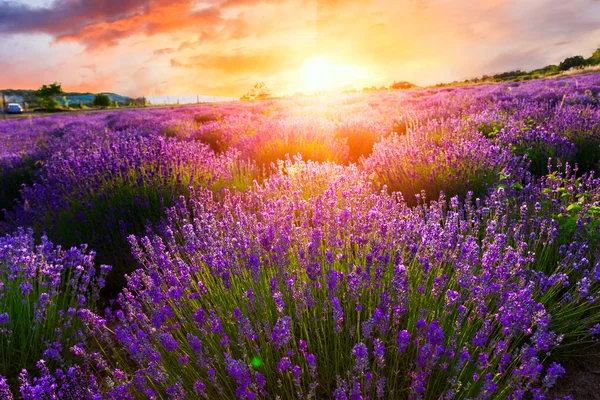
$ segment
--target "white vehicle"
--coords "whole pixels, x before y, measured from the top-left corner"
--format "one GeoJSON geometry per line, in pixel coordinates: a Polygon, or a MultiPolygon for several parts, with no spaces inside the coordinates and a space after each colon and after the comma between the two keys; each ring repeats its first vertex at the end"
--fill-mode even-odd
{"type": "Polygon", "coordinates": [[[19,114],[23,112],[23,108],[17,103],[9,103],[7,107],[7,113],[12,113],[19,114]]]}

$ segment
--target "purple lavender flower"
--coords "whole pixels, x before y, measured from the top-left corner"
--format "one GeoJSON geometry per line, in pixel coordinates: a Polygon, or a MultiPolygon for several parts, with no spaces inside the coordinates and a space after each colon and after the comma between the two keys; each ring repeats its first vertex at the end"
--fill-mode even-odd
{"type": "Polygon", "coordinates": [[[362,392],[361,389],[361,385],[359,381],[354,381],[352,387],[350,394],[350,400],[363,400],[362,392]]]}
{"type": "Polygon", "coordinates": [[[292,380],[294,384],[296,387],[300,387],[301,385],[301,379],[302,371],[300,367],[300,366],[297,365],[293,367],[291,372],[292,374],[292,380]]]}
{"type": "Polygon", "coordinates": [[[292,337],[291,326],[291,319],[288,315],[283,317],[279,318],[273,329],[271,336],[271,342],[273,343],[275,350],[279,350],[284,347],[288,344],[292,337]]]}
{"type": "Polygon", "coordinates": [[[376,387],[376,395],[378,399],[382,399],[385,397],[385,393],[386,377],[382,376],[377,380],[376,387]]]}
{"type": "Polygon", "coordinates": [[[336,400],[348,400],[348,398],[345,391],[341,388],[336,388],[336,389],[333,394],[333,399],[336,400]]]}
{"type": "Polygon", "coordinates": [[[333,269],[328,269],[326,272],[326,279],[328,290],[328,295],[329,297],[333,297],[338,283],[338,272],[333,269]]]}
{"type": "Polygon", "coordinates": [[[174,400],[186,398],[186,392],[184,388],[183,389],[183,385],[180,381],[172,385],[167,387],[165,391],[169,397],[170,399],[174,400]]]}
{"type": "Polygon", "coordinates": [[[161,333],[159,336],[160,343],[163,345],[168,352],[172,352],[176,350],[178,346],[178,342],[168,333],[161,333]]]}
{"type": "Polygon", "coordinates": [[[263,396],[267,396],[267,393],[265,389],[264,389],[266,385],[266,380],[264,376],[258,372],[256,372],[255,375],[256,385],[259,393],[263,396]]]}
{"type": "Polygon", "coordinates": [[[339,334],[342,330],[342,324],[344,320],[344,312],[337,297],[333,297],[331,301],[332,305],[333,318],[334,322],[334,332],[339,334]]]}
{"type": "Polygon", "coordinates": [[[290,360],[288,356],[283,356],[278,362],[276,366],[276,371],[280,373],[282,373],[292,368],[293,365],[290,360]]]}
{"type": "Polygon", "coordinates": [[[377,364],[377,368],[383,369],[385,366],[385,346],[384,342],[377,338],[376,338],[373,343],[374,347],[373,351],[373,355],[377,364]]]}
{"type": "Polygon", "coordinates": [[[354,346],[351,353],[355,356],[355,360],[354,371],[359,374],[362,374],[368,370],[369,359],[369,353],[367,348],[364,343],[360,342],[354,346]]]}
{"type": "Polygon", "coordinates": [[[33,289],[33,284],[32,286],[31,282],[22,282],[20,285],[21,295],[26,298],[33,289]]]}
{"type": "Polygon", "coordinates": [[[234,309],[234,314],[238,322],[238,335],[242,341],[244,339],[251,341],[255,340],[258,337],[249,319],[241,313],[240,308],[234,309]]]}
{"type": "Polygon", "coordinates": [[[565,373],[565,369],[559,363],[553,362],[548,368],[545,376],[543,380],[543,384],[545,388],[551,388],[555,385],[557,380],[561,378],[565,373]]]}
{"type": "Polygon", "coordinates": [[[410,341],[411,335],[405,330],[401,330],[398,334],[397,341],[398,351],[402,353],[405,352],[410,343],[410,341]]]}
{"type": "Polygon", "coordinates": [[[234,378],[237,384],[236,392],[238,395],[243,394],[242,397],[246,395],[246,391],[252,383],[250,371],[247,364],[240,360],[235,360],[227,353],[224,354],[225,360],[225,365],[228,375],[234,378]]]}
{"type": "Polygon", "coordinates": [[[226,333],[222,333],[221,338],[219,342],[219,345],[222,347],[227,347],[230,345],[231,341],[226,333]]]}
{"type": "Polygon", "coordinates": [[[194,314],[194,319],[197,323],[200,328],[203,328],[205,323],[206,323],[206,316],[205,312],[203,308],[199,308],[194,314]]]}
{"type": "Polygon", "coordinates": [[[476,364],[477,368],[482,369],[482,370],[487,368],[488,362],[489,357],[487,353],[481,352],[483,353],[480,353],[476,364]]]}
{"type": "Polygon", "coordinates": [[[484,375],[484,382],[482,386],[481,390],[479,394],[479,398],[487,400],[493,398],[494,398],[494,394],[497,389],[497,384],[492,380],[492,376],[489,372],[484,375]]]}
{"type": "Polygon", "coordinates": [[[365,339],[369,339],[372,337],[373,331],[375,327],[375,321],[373,318],[369,318],[369,319],[363,322],[361,327],[362,329],[362,335],[363,335],[365,339]]]}
{"type": "Polygon", "coordinates": [[[316,367],[315,358],[314,354],[307,354],[306,359],[307,363],[309,367],[309,373],[312,378],[315,378],[316,376],[316,367]]]}
{"type": "Polygon", "coordinates": [[[450,306],[454,305],[460,298],[460,294],[457,292],[449,289],[449,290],[446,291],[446,304],[450,306]]]}
{"type": "Polygon", "coordinates": [[[306,356],[307,346],[306,342],[302,339],[298,341],[298,348],[301,355],[306,356]]]}
{"type": "Polygon", "coordinates": [[[194,383],[193,388],[195,393],[199,396],[206,398],[208,398],[207,394],[205,392],[205,386],[204,382],[200,379],[199,379],[194,383]]]}
{"type": "Polygon", "coordinates": [[[273,298],[275,301],[276,308],[279,313],[283,313],[284,307],[285,307],[285,303],[283,300],[283,296],[281,292],[276,292],[273,294],[273,298]]]}
{"type": "Polygon", "coordinates": [[[0,375],[0,400],[13,400],[13,396],[7,383],[6,378],[0,375]]]}

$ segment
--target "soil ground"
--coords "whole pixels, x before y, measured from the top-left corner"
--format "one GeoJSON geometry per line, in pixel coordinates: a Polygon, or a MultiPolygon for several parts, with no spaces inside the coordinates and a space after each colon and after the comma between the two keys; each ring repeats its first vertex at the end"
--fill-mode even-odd
{"type": "Polygon", "coordinates": [[[600,344],[590,348],[586,355],[577,356],[561,362],[566,370],[565,376],[557,382],[557,386],[554,392],[552,392],[552,398],[556,397],[569,396],[574,400],[600,400],[600,344]]]}

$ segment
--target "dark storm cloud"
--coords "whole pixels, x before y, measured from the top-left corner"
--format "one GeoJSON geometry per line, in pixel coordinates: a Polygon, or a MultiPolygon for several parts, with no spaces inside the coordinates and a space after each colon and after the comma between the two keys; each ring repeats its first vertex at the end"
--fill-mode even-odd
{"type": "Polygon", "coordinates": [[[82,42],[88,49],[116,45],[120,40],[139,33],[150,35],[167,32],[171,32],[197,25],[210,26],[221,22],[219,7],[210,7],[203,9],[197,9],[194,0],[57,0],[48,8],[33,7],[5,0],[0,0],[0,33],[14,34],[19,33],[45,33],[51,35],[57,42],[66,40],[82,42]]]}
{"type": "Polygon", "coordinates": [[[37,8],[19,4],[14,1],[0,0],[0,33],[17,33],[40,32],[58,35],[78,30],[92,23],[99,21],[112,21],[144,11],[151,1],[147,0],[121,0],[117,1],[109,0],[58,0],[49,8],[37,8]]]}

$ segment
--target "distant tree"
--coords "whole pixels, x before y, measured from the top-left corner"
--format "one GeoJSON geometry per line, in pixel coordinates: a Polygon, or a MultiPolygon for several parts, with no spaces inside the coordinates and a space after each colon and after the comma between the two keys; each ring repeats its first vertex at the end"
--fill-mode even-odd
{"type": "Polygon", "coordinates": [[[592,55],[588,60],[588,63],[591,65],[596,65],[600,64],[600,48],[598,48],[592,55]]]}
{"type": "Polygon", "coordinates": [[[272,97],[272,93],[270,89],[266,85],[264,82],[259,82],[252,86],[254,87],[239,99],[244,100],[254,100],[267,99],[272,97]]]}
{"type": "Polygon", "coordinates": [[[493,75],[493,77],[492,77],[494,81],[503,81],[512,80],[517,78],[528,74],[526,71],[516,70],[512,71],[509,71],[498,74],[493,75]]]}
{"type": "Polygon", "coordinates": [[[402,81],[398,82],[394,81],[394,82],[390,87],[390,89],[395,90],[404,90],[411,89],[416,87],[416,85],[406,81],[402,81]]]}
{"type": "Polygon", "coordinates": [[[574,57],[569,57],[562,61],[559,65],[559,69],[563,71],[566,71],[572,68],[578,68],[582,67],[586,65],[586,59],[582,56],[572,56],[574,57]]]}
{"type": "Polygon", "coordinates": [[[44,85],[34,93],[38,97],[44,106],[49,109],[54,109],[58,104],[54,97],[64,94],[61,84],[57,82],[55,82],[49,85],[44,85]]]}
{"type": "Polygon", "coordinates": [[[545,73],[550,73],[559,72],[560,70],[560,69],[557,65],[551,64],[553,65],[548,65],[541,69],[545,73]]]}
{"type": "Polygon", "coordinates": [[[106,94],[102,93],[97,93],[99,94],[96,94],[93,100],[93,105],[97,107],[105,108],[111,106],[111,101],[110,97],[106,94]]]}
{"type": "Polygon", "coordinates": [[[145,97],[137,97],[139,98],[134,99],[132,106],[141,107],[145,107],[148,103],[145,97]]]}

